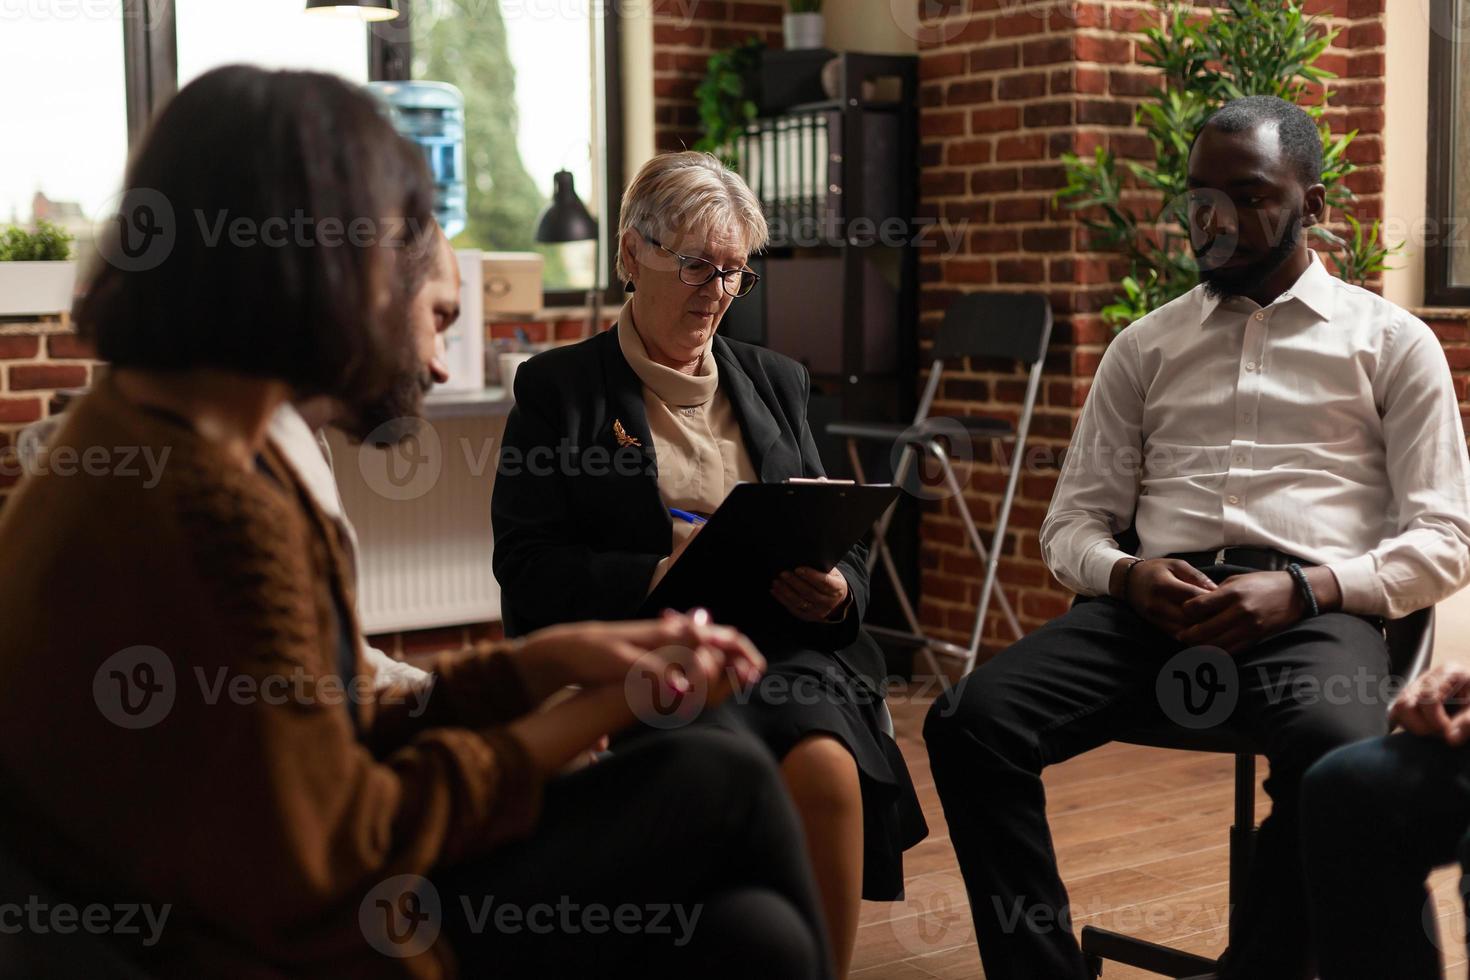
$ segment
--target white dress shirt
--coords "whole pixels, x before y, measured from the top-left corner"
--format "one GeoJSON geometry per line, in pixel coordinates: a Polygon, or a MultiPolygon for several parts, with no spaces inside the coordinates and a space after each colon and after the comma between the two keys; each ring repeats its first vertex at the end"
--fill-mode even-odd
{"type": "Polygon", "coordinates": [[[1061,583],[1085,595],[1107,594],[1110,571],[1121,556],[1114,535],[1134,524],[1145,558],[1235,546],[1270,547],[1331,569],[1341,586],[1344,611],[1397,618],[1453,594],[1470,580],[1470,466],[1458,403],[1442,346],[1426,324],[1383,298],[1332,277],[1313,252],[1310,266],[1290,289],[1264,308],[1245,298],[1219,302],[1199,287],[1128,326],[1107,347],[1086,402],[1039,537],[1045,561],[1061,583]]]}
{"type": "MultiPolygon", "coordinates": [[[[348,550],[354,573],[359,565],[357,537],[344,509],[331,464],[329,451],[324,439],[309,427],[298,411],[287,402],[280,407],[269,422],[266,436],[291,467],[318,507],[340,527],[349,546],[348,550]]],[[[427,683],[431,675],[416,667],[396,660],[368,644],[364,638],[362,645],[363,657],[374,670],[374,687],[379,690],[401,683],[414,690],[427,683]]]]}

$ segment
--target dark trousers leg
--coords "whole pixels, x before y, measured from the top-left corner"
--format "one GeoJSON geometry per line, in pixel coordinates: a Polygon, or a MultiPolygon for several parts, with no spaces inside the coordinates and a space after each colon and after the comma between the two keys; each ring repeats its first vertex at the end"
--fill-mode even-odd
{"type": "Polygon", "coordinates": [[[547,784],[542,817],[531,838],[503,848],[484,860],[448,870],[437,878],[448,933],[467,978],[623,977],[830,978],[829,953],[799,825],[770,758],[752,739],[705,726],[640,739],[601,762],[547,784]]]}
{"type": "Polygon", "coordinates": [[[1270,766],[1265,788],[1271,800],[1271,813],[1260,823],[1245,891],[1232,911],[1232,945],[1222,965],[1222,976],[1230,978],[1311,980],[1314,962],[1300,850],[1300,788],[1306,769],[1335,748],[1386,733],[1389,699],[1387,650],[1381,632],[1359,617],[1343,614],[1328,614],[1301,621],[1236,657],[1241,696],[1232,722],[1253,736],[1262,747],[1270,766]]]}
{"type": "Polygon", "coordinates": [[[1083,602],[982,665],[934,702],[926,720],[924,733],[933,772],[969,898],[987,980],[1066,980],[1088,976],[1071,926],[1066,890],[1059,876],[1046,817],[1041,769],[1107,742],[1139,712],[1139,697],[1152,698],[1157,670],[1179,644],[1144,621],[1130,608],[1109,598],[1083,602]]]}
{"type": "Polygon", "coordinates": [[[1399,734],[1338,749],[1317,762],[1306,774],[1302,795],[1303,853],[1321,980],[1437,980],[1442,974],[1441,950],[1425,879],[1431,869],[1460,857],[1470,818],[1470,748],[1449,746],[1441,740],[1399,734]]]}

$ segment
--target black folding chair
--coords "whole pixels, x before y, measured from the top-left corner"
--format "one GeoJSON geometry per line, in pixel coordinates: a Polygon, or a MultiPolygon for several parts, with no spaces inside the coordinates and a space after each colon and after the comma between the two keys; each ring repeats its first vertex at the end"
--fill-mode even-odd
{"type": "Polygon", "coordinates": [[[1016,639],[1025,635],[1003,590],[995,589],[1000,554],[1022,467],[1024,449],[1039,389],[1052,325],[1052,313],[1046,297],[1037,293],[964,293],[949,306],[935,340],[931,369],[912,424],[844,421],[828,424],[827,433],[844,438],[855,477],[861,482],[866,479],[857,448],[859,440],[903,447],[894,467],[894,483],[902,485],[914,464],[928,458],[937,465],[966,530],[968,542],[986,569],[967,647],[933,638],[924,632],[900,578],[886,538],[895,507],[890,507],[874,526],[873,543],[867,560],[870,574],[881,560],[909,629],[905,631],[869,626],[870,632],[882,639],[915,644],[929,657],[936,674],[944,675],[933,658],[936,653],[961,659],[964,673],[974,667],[989,604],[993,596],[1016,639]],[[1020,417],[1014,427],[1005,419],[981,416],[938,418],[929,415],[948,361],[987,357],[1021,362],[1029,371],[1020,417]],[[1009,438],[1015,438],[1007,483],[988,549],[967,506],[950,455],[954,441],[988,439],[997,445],[1009,438]]]}
{"type": "MultiPolygon", "coordinates": [[[[1115,740],[1130,744],[1186,751],[1232,754],[1235,758],[1234,793],[1234,819],[1229,838],[1228,902],[1232,910],[1244,893],[1255,839],[1256,758],[1261,748],[1241,732],[1227,727],[1194,730],[1165,722],[1131,731],[1115,740]]],[[[1083,926],[1080,946],[1092,975],[1102,977],[1104,961],[1114,961],[1168,977],[1185,978],[1214,974],[1219,961],[1093,926],[1083,926]]],[[[1434,610],[1432,606],[1384,624],[1392,671],[1407,683],[1428,668],[1434,644],[1434,610]]]]}

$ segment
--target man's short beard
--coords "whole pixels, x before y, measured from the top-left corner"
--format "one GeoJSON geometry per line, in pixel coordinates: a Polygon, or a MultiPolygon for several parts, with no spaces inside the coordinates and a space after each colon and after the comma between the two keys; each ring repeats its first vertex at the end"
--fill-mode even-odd
{"type": "Polygon", "coordinates": [[[424,396],[432,387],[433,381],[428,369],[421,369],[412,374],[406,372],[399,376],[390,388],[379,397],[363,404],[344,422],[343,427],[350,436],[356,440],[382,448],[392,447],[417,431],[422,420],[424,396]]]}
{"type": "MultiPolygon", "coordinates": [[[[1248,295],[1261,286],[1287,262],[1299,247],[1303,234],[1303,212],[1299,209],[1290,216],[1281,240],[1256,262],[1234,269],[1215,268],[1199,270],[1199,278],[1211,298],[1226,299],[1248,295]]],[[[1196,257],[1202,253],[1196,249],[1196,257]]]]}

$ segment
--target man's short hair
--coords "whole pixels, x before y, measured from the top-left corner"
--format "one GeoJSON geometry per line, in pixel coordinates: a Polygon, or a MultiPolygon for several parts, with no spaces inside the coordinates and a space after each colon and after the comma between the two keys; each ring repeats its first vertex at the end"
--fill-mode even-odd
{"type": "Polygon", "coordinates": [[[1211,128],[1230,134],[1244,132],[1266,123],[1275,124],[1282,153],[1305,188],[1321,182],[1323,163],[1322,138],[1316,123],[1308,112],[1295,104],[1274,96],[1257,95],[1232,100],[1214,112],[1206,121],[1200,132],[1211,128]]]}
{"type": "Polygon", "coordinates": [[[333,76],[313,72],[267,71],[238,64],[209,72],[183,88],[162,110],[127,169],[122,212],[97,242],[99,256],[74,311],[80,333],[94,342],[99,356],[119,367],[172,371],[207,367],[284,380],[300,399],[325,394],[348,403],[376,396],[392,381],[407,336],[401,268],[405,247],[432,231],[434,187],[421,153],[398,134],[369,93],[333,76]],[[123,219],[171,224],[172,238],[146,264],[126,261],[123,219]],[[128,196],[157,206],[134,212],[128,196]]]}

